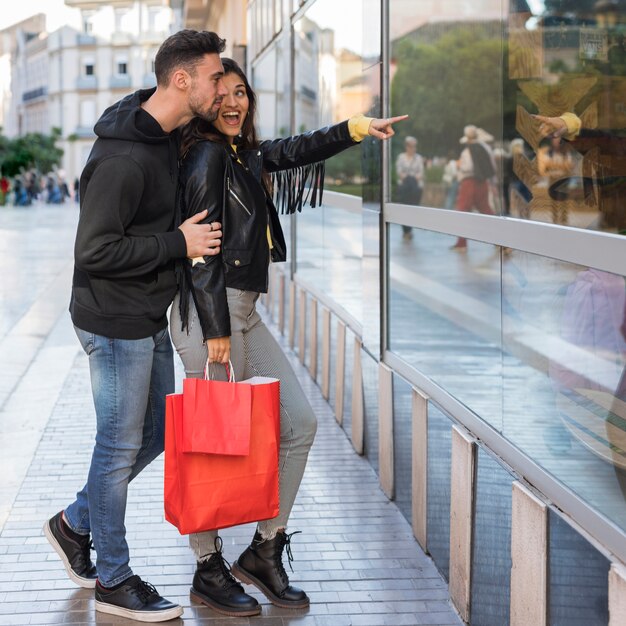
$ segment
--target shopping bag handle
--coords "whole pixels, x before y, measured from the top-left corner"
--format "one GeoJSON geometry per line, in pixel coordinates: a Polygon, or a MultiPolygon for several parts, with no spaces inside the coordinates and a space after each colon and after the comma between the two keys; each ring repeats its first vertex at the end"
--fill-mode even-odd
{"type": "MultiPolygon", "coordinates": [[[[224,366],[226,371],[228,382],[236,382],[235,379],[234,369],[231,362],[230,358],[227,365],[225,362],[224,366]]],[[[208,357],[204,369],[204,379],[208,380],[212,379],[210,375],[213,370],[214,362],[209,362],[208,357]]]]}

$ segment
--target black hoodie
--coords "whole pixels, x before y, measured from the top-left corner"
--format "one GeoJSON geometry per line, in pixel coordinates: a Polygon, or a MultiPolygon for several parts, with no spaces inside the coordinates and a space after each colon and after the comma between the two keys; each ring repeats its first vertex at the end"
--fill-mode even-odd
{"type": "Polygon", "coordinates": [[[75,264],[70,311],[74,325],[88,332],[119,339],[139,339],[153,335],[167,326],[166,312],[176,292],[174,259],[186,257],[186,244],[182,232],[174,227],[176,192],[178,176],[177,133],[166,134],[155,119],[139,106],[154,93],[153,89],[135,92],[108,108],[95,125],[96,141],[80,178],[80,214],[75,245],[75,264]]]}

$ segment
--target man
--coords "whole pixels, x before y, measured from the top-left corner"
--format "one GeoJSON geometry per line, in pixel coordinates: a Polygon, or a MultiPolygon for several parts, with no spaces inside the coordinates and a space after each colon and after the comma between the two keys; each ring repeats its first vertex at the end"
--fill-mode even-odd
{"type": "Polygon", "coordinates": [[[183,609],[161,597],[153,586],[132,574],[124,524],[128,482],[163,451],[165,395],[174,391],[173,353],[168,332],[166,312],[176,292],[175,259],[216,254],[219,250],[220,224],[202,224],[206,211],[174,228],[178,172],[178,146],[176,129],[197,115],[209,121],[216,119],[224,92],[220,79],[224,71],[219,57],[225,42],[214,33],[185,30],[172,35],[162,44],[155,58],[156,89],[137,91],[107,109],[95,126],[97,138],[80,180],[81,209],[75,245],[75,265],[70,310],[76,332],[88,356],[97,422],[96,438],[87,483],[72,504],[46,523],[44,533],[61,558],[71,579],[82,587],[95,588],[96,610],[146,622],[160,622],[181,616],[183,609]],[[96,568],[89,559],[90,532],[97,552],[96,568]]]}
{"type": "MultiPolygon", "coordinates": [[[[493,211],[489,204],[489,182],[496,172],[494,157],[491,148],[487,145],[487,141],[493,141],[493,137],[483,130],[473,125],[469,125],[464,128],[464,135],[460,140],[460,144],[467,144],[461,153],[458,165],[457,175],[459,182],[457,198],[457,210],[467,212],[475,209],[482,213],[492,215],[493,211]]],[[[467,250],[467,240],[460,237],[451,249],[463,252],[467,250]]]]}

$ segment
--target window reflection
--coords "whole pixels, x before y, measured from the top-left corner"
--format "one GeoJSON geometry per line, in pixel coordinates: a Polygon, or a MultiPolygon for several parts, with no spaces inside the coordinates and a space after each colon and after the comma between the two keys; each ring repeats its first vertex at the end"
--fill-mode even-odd
{"type": "Polygon", "coordinates": [[[577,0],[545,0],[543,12],[533,15],[528,6],[511,5],[508,21],[508,84],[504,91],[515,91],[516,110],[505,116],[505,137],[509,140],[520,137],[529,149],[514,159],[514,174],[530,191],[529,200],[521,202],[519,197],[511,198],[511,213],[515,216],[585,228],[618,231],[626,226],[625,214],[619,196],[624,191],[621,178],[624,174],[623,148],[611,144],[621,144],[626,125],[626,112],[622,105],[625,89],[624,74],[626,54],[622,31],[626,16],[624,5],[616,2],[577,0]],[[575,132],[543,132],[533,114],[557,118],[564,115],[577,120],[575,132]]]}
{"type": "Polygon", "coordinates": [[[389,309],[389,348],[452,394],[535,461],[622,528],[626,529],[626,283],[623,276],[473,241],[465,254],[450,249],[451,236],[414,229],[414,240],[409,246],[402,239],[400,225],[390,224],[389,309]]]}
{"type": "Polygon", "coordinates": [[[456,239],[451,236],[413,228],[413,242],[407,245],[399,225],[391,224],[389,231],[389,345],[392,350],[429,377],[499,430],[502,422],[502,368],[500,253],[499,247],[475,241],[471,242],[467,252],[460,253],[452,248],[456,239]]]}
{"type": "Polygon", "coordinates": [[[626,362],[626,286],[625,277],[520,252],[511,252],[503,262],[503,302],[504,386],[504,434],[585,499],[622,527],[626,528],[626,381],[624,374],[626,362]]]}
{"type": "Polygon", "coordinates": [[[494,150],[502,150],[502,17],[501,0],[478,0],[470,4],[464,0],[451,0],[445,3],[430,1],[390,0],[391,30],[391,110],[409,113],[410,117],[393,141],[392,200],[408,204],[496,213],[502,213],[499,172],[494,150]],[[417,157],[413,157],[413,179],[404,175],[408,141],[417,143],[417,157]],[[486,157],[470,155],[467,138],[471,135],[471,144],[479,146],[486,157]]]}
{"type": "MultiPolygon", "coordinates": [[[[300,132],[343,121],[358,113],[369,111],[372,106],[372,100],[379,91],[374,81],[378,74],[363,72],[363,67],[367,64],[363,54],[362,28],[363,8],[361,0],[346,0],[340,4],[331,0],[318,0],[294,26],[295,66],[295,107],[296,131],[300,132]]],[[[326,165],[326,185],[329,189],[360,196],[364,180],[362,170],[362,148],[358,147],[342,153],[329,160],[326,165]]]]}
{"type": "MultiPolygon", "coordinates": [[[[361,0],[349,0],[339,3],[333,0],[318,0],[307,9],[303,17],[294,23],[295,117],[296,132],[302,132],[343,121],[356,114],[367,111],[380,91],[371,87],[376,73],[363,71],[364,59],[362,38],[363,6],[361,0]]],[[[334,300],[359,322],[363,319],[362,310],[362,190],[365,180],[363,172],[369,170],[364,164],[364,149],[362,145],[349,149],[326,161],[325,189],[322,207],[305,210],[297,216],[297,275],[334,300]]]]}
{"type": "MultiPolygon", "coordinates": [[[[500,0],[484,0],[470,4],[462,0],[452,0],[446,3],[391,0],[392,109],[406,111],[412,116],[402,130],[416,138],[425,166],[421,194],[404,194],[396,169],[392,168],[392,199],[399,202],[451,209],[466,208],[462,194],[455,195],[461,149],[458,140],[465,126],[473,125],[490,135],[496,172],[489,180],[488,208],[496,214],[613,232],[626,230],[626,214],[622,200],[626,187],[626,108],[623,104],[626,93],[626,46],[623,34],[626,12],[624,3],[595,0],[546,0],[542,2],[507,0],[502,14],[500,0]],[[554,118],[569,115],[574,124],[568,124],[566,133],[542,132],[537,114],[554,118]],[[502,57],[502,31],[505,35],[502,57]]],[[[403,135],[394,144],[394,159],[403,152],[403,135]]],[[[483,210],[482,199],[471,203],[470,210],[483,210]]]]}

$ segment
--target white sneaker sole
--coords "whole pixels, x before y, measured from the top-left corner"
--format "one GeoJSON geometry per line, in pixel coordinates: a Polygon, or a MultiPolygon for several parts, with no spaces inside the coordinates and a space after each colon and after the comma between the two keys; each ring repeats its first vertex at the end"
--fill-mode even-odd
{"type": "Polygon", "coordinates": [[[96,611],[126,618],[141,622],[151,623],[167,621],[180,617],[183,613],[183,607],[178,606],[162,611],[141,611],[133,610],[96,600],[95,605],[96,611]]]}
{"type": "Polygon", "coordinates": [[[71,567],[68,559],[60,545],[54,536],[50,528],[50,521],[48,520],[45,524],[43,530],[48,541],[61,559],[70,579],[79,586],[83,588],[89,588],[91,589],[95,588],[96,580],[82,577],[74,572],[71,567]]]}

